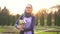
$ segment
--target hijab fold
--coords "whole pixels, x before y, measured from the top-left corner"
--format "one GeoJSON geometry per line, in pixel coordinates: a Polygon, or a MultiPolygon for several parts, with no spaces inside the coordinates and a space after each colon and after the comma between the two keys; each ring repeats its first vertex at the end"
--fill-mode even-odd
{"type": "Polygon", "coordinates": [[[28,18],[29,17],[31,17],[31,14],[24,12],[24,16],[28,18]]]}

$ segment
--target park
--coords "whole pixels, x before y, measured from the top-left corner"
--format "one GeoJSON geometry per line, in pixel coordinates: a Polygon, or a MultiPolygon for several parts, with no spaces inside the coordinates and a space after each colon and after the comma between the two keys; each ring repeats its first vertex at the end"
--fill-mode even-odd
{"type": "MultiPolygon", "coordinates": [[[[36,21],[34,21],[35,22],[36,22],[35,25],[32,25],[30,28],[34,26],[34,34],[60,34],[60,0],[49,0],[48,2],[47,0],[0,0],[0,34],[19,34],[20,30],[19,30],[15,27],[15,24],[19,17],[21,17],[22,14],[27,14],[28,15],[28,17],[31,17],[31,15],[34,15],[34,17],[36,17],[36,21]],[[28,5],[28,8],[29,10],[26,9],[27,7],[25,7],[27,3],[28,4],[29,2],[31,5],[30,5],[30,9],[28,5]],[[25,8],[25,12],[24,12],[24,8],[25,8]],[[30,13],[29,15],[27,13],[30,13]],[[30,12],[28,12],[30,10],[30,12]],[[33,7],[32,7],[33,6],[33,7]],[[27,12],[27,13],[26,12],[27,12]],[[31,13],[30,12],[31,12],[31,13]]],[[[30,20],[31,18],[29,19],[30,20],[29,22],[31,22],[31,20],[30,20]]],[[[32,22],[33,22],[33,19],[32,19],[32,22]]],[[[24,15],[26,17],[26,15],[24,15]]],[[[31,23],[30,23],[31,24],[31,23]]],[[[32,28],[33,29],[33,28],[32,28]]],[[[30,30],[31,31],[31,30],[30,30]]],[[[28,34],[29,34],[29,33],[28,34]]]]}
{"type": "MultiPolygon", "coordinates": [[[[60,15],[59,14],[60,10],[59,12],[60,8],[57,13],[56,11],[53,15],[53,13],[48,13],[47,14],[46,9],[43,9],[41,10],[35,15],[37,19],[36,20],[36,24],[34,29],[34,33],[37,34],[60,34],[60,20],[59,22],[60,19],[60,15]],[[40,15],[39,16],[39,14],[40,14],[40,15]]],[[[16,29],[14,25],[16,20],[17,20],[20,15],[19,14],[15,15],[11,15],[10,16],[9,11],[5,6],[4,9],[3,8],[0,12],[0,33],[2,34],[2,33],[6,34],[4,33],[9,34],[7,33],[14,34],[18,34],[19,31],[16,29]]],[[[58,5],[57,7],[59,7],[58,5]]]]}

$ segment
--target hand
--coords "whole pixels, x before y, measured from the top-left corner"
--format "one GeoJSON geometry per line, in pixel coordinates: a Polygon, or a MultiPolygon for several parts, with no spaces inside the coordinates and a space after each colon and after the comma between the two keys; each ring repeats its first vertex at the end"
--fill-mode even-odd
{"type": "Polygon", "coordinates": [[[17,29],[20,30],[20,26],[17,26],[17,29]]]}
{"type": "Polygon", "coordinates": [[[21,25],[16,27],[18,28],[16,29],[23,31],[24,30],[21,25]]]}

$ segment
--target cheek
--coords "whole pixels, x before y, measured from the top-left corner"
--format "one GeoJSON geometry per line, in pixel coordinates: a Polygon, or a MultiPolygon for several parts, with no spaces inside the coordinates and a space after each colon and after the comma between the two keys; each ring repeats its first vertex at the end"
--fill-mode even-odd
{"type": "Polygon", "coordinates": [[[25,9],[25,11],[28,11],[28,9],[25,9]]]}
{"type": "Polygon", "coordinates": [[[24,10],[28,13],[30,11],[27,9],[24,10]]]}
{"type": "Polygon", "coordinates": [[[32,11],[32,9],[25,9],[25,10],[27,13],[31,13],[32,11]]]}

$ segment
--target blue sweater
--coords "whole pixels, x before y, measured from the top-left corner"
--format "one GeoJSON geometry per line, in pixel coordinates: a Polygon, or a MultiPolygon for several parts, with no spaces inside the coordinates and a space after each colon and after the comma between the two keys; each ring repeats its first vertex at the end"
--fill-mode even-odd
{"type": "MultiPolygon", "coordinates": [[[[32,17],[31,24],[29,27],[30,28],[26,28],[24,29],[25,33],[27,31],[32,31],[32,34],[34,34],[34,26],[36,22],[35,23],[36,19],[35,16],[30,16],[32,17]]],[[[22,19],[22,21],[25,16],[21,15],[23,16],[18,17],[20,18],[16,21],[15,26],[17,29],[18,21],[20,19],[22,19]]]]}

